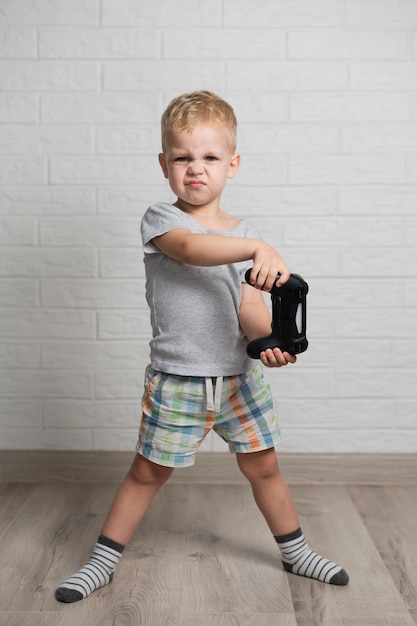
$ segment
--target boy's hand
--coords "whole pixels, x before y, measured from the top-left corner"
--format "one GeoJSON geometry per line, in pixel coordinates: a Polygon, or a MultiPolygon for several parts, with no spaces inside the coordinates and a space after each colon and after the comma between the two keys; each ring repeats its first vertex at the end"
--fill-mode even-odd
{"type": "Polygon", "coordinates": [[[260,353],[260,359],[264,366],[269,367],[281,367],[286,365],[289,363],[295,363],[297,359],[295,355],[291,355],[287,352],[282,352],[278,347],[273,349],[268,349],[260,353]]]}
{"type": "Polygon", "coordinates": [[[284,260],[280,256],[273,248],[263,241],[260,246],[256,248],[253,258],[253,265],[250,277],[252,286],[265,291],[270,291],[275,283],[278,287],[286,283],[290,276],[290,271],[284,260]],[[281,274],[279,280],[276,280],[277,274],[281,274]]]}

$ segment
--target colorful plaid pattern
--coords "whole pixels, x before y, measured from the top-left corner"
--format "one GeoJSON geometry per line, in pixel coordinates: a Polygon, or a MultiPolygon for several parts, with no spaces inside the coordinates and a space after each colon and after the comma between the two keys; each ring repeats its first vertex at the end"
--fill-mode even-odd
{"type": "Polygon", "coordinates": [[[260,451],[276,446],[279,440],[279,425],[274,410],[272,397],[269,385],[265,383],[261,365],[256,365],[253,370],[236,376],[223,377],[221,381],[221,397],[220,410],[216,413],[207,409],[206,377],[180,376],[159,372],[148,366],[145,373],[145,387],[142,403],[143,413],[137,446],[137,451],[146,458],[160,465],[171,467],[186,467],[194,464],[195,455],[203,440],[212,429],[228,444],[231,452],[243,453],[260,451]]]}

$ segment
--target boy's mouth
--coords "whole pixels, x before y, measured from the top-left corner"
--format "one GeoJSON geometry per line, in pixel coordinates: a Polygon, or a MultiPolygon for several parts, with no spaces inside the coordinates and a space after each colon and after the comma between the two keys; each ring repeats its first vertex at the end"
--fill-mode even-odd
{"type": "Polygon", "coordinates": [[[205,186],[205,183],[201,181],[191,181],[185,184],[187,186],[193,189],[197,189],[202,187],[205,186]]]}

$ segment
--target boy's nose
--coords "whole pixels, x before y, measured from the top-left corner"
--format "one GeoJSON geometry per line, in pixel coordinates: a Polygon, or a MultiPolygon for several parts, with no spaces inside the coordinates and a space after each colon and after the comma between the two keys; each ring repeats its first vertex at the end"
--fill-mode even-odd
{"type": "Polygon", "coordinates": [[[202,173],[203,169],[202,165],[200,161],[191,161],[189,162],[188,171],[189,173],[194,175],[202,173]]]}

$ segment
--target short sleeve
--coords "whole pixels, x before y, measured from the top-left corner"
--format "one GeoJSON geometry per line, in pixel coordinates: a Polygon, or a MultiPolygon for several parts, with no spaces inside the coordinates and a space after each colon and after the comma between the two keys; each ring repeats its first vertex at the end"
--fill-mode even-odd
{"type": "Polygon", "coordinates": [[[142,244],[145,253],[149,254],[161,252],[152,242],[153,238],[157,237],[177,228],[187,228],[187,224],[183,218],[182,212],[174,206],[167,203],[159,203],[149,207],[142,218],[141,227],[142,244]]]}

